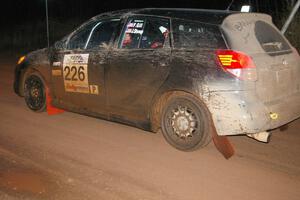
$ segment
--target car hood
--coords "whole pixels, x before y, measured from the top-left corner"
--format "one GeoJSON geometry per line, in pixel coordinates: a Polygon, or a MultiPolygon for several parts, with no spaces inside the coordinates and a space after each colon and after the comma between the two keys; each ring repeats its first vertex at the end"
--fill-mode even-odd
{"type": "Polygon", "coordinates": [[[26,55],[26,60],[32,64],[34,64],[35,63],[40,65],[41,64],[49,64],[48,48],[45,48],[37,50],[31,52],[26,55]]]}

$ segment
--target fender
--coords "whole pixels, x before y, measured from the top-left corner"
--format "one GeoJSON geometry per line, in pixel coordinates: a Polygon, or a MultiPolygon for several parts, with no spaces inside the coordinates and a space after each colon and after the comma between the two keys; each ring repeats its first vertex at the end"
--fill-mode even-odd
{"type": "MultiPolygon", "coordinates": [[[[201,101],[208,98],[207,97],[208,94],[206,90],[204,78],[206,73],[201,73],[201,71],[198,71],[199,78],[195,78],[192,76],[182,76],[176,69],[172,68],[171,72],[168,77],[164,83],[157,92],[152,100],[152,106],[150,110],[150,116],[151,132],[157,132],[160,127],[160,117],[162,108],[167,100],[169,95],[176,93],[182,93],[182,92],[190,94],[201,101]]],[[[219,136],[212,121],[212,127],[211,134],[214,144],[217,149],[224,157],[224,158],[228,159],[234,155],[234,149],[227,136],[219,136]]],[[[180,70],[185,70],[181,68],[180,70]]]]}
{"type": "Polygon", "coordinates": [[[202,95],[204,90],[200,87],[204,81],[204,77],[206,73],[203,70],[205,66],[195,66],[178,64],[178,60],[172,60],[171,64],[171,68],[168,76],[164,82],[157,91],[152,99],[151,106],[148,113],[150,121],[151,127],[151,131],[157,132],[160,122],[155,116],[159,116],[161,111],[157,106],[160,107],[164,105],[156,105],[161,104],[160,99],[165,95],[171,92],[178,91],[185,92],[191,94],[196,97],[201,99],[200,93],[202,95]],[[197,74],[185,74],[189,72],[191,67],[195,68],[194,72],[197,72],[197,74]]]}
{"type": "Polygon", "coordinates": [[[14,80],[13,88],[15,93],[20,96],[23,96],[23,87],[22,89],[24,75],[27,69],[31,69],[39,72],[44,79],[44,80],[48,86],[49,85],[51,76],[50,77],[51,72],[49,58],[48,53],[48,49],[44,48],[46,49],[41,49],[36,51],[30,52],[32,53],[27,54],[25,60],[20,64],[16,65],[15,69],[14,80]]]}

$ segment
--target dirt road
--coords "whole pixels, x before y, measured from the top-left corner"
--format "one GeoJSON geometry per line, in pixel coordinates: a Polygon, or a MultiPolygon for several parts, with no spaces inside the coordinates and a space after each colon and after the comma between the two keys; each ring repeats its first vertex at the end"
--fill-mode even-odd
{"type": "Polygon", "coordinates": [[[23,99],[15,95],[12,90],[14,64],[15,60],[1,58],[0,63],[0,199],[57,199],[66,200],[70,199],[125,200],[229,200],[238,199],[249,200],[270,199],[274,200],[278,199],[299,200],[300,193],[300,120],[295,121],[289,125],[288,129],[283,131],[275,130],[269,144],[263,144],[246,137],[234,137],[230,138],[236,150],[235,156],[229,160],[225,160],[217,151],[212,144],[205,148],[196,152],[186,153],[176,150],[166,143],[161,134],[153,134],[131,127],[115,123],[67,112],[59,115],[49,116],[45,113],[39,114],[29,111],[26,107],[23,99]]]}

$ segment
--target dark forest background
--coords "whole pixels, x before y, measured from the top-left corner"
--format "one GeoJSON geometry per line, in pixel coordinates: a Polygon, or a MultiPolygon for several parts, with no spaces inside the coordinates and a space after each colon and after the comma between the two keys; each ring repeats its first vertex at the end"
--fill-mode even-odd
{"type": "MultiPolygon", "coordinates": [[[[216,9],[225,10],[231,2],[231,0],[175,0],[171,1],[153,0],[111,0],[107,1],[101,0],[48,0],[49,21],[50,33],[50,45],[70,32],[81,23],[98,14],[109,11],[131,8],[157,7],[180,8],[191,8],[216,9]]],[[[46,22],[45,11],[45,0],[10,0],[1,2],[1,10],[0,25],[1,29],[0,34],[0,51],[15,53],[25,53],[29,51],[47,46],[46,22]]],[[[280,29],[287,18],[293,5],[295,4],[296,0],[236,0],[232,2],[231,10],[239,10],[243,4],[249,4],[253,7],[253,11],[266,13],[271,15],[276,26],[280,29]]],[[[298,10],[296,17],[287,32],[286,35],[293,45],[300,49],[300,15],[298,10]]]]}

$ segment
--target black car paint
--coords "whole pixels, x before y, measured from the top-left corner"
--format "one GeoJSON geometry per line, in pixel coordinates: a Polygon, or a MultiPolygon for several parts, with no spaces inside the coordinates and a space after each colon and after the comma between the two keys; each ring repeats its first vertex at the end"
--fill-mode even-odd
{"type": "MultiPolygon", "coordinates": [[[[183,91],[191,94],[201,99],[201,95],[207,92],[205,86],[207,82],[220,81],[234,81],[218,67],[216,66],[214,54],[214,50],[174,49],[172,47],[168,48],[152,50],[137,50],[117,49],[118,37],[110,47],[111,48],[104,50],[108,52],[90,52],[89,65],[93,66],[95,71],[94,75],[100,75],[102,80],[96,80],[95,76],[90,79],[96,83],[103,85],[104,97],[100,95],[100,97],[82,94],[67,94],[63,92],[63,80],[55,80],[51,74],[51,70],[56,68],[49,65],[58,60],[62,62],[63,57],[57,53],[79,53],[75,50],[57,49],[53,47],[36,51],[28,54],[24,63],[16,67],[14,88],[16,93],[20,95],[20,86],[22,82],[21,76],[28,67],[33,68],[41,73],[49,87],[53,100],[52,105],[69,111],[116,121],[134,126],[151,131],[156,131],[151,121],[151,114],[153,107],[158,99],[164,94],[171,91],[183,91]],[[53,84],[55,81],[61,85],[58,93],[53,84]],[[99,65],[99,59],[105,61],[99,65]],[[67,102],[68,98],[76,101],[67,102]],[[99,67],[101,68],[100,72],[96,72],[99,67]]],[[[199,17],[193,16],[188,19],[200,19],[204,23],[208,22],[217,25],[231,12],[222,12],[218,13],[208,12],[199,17]]],[[[134,11],[121,15],[123,20],[126,20],[128,16],[145,14],[150,16],[156,13],[155,9],[151,15],[151,10],[146,9],[139,11],[134,11]]],[[[92,20],[98,20],[102,17],[119,17],[120,13],[115,14],[104,14],[93,18],[92,20]]],[[[176,17],[176,12],[170,10],[163,15],[161,11],[159,15],[176,17]]]]}
{"type": "MultiPolygon", "coordinates": [[[[28,53],[26,56],[25,60],[21,63],[16,65],[15,70],[14,77],[14,81],[13,88],[16,94],[23,96],[23,87],[24,75],[27,69],[31,69],[40,72],[46,83],[50,83],[50,72],[51,68],[50,67],[49,56],[50,54],[48,48],[43,48],[45,49],[41,49],[28,53]]],[[[50,52],[52,51],[51,49],[50,52]]]]}

